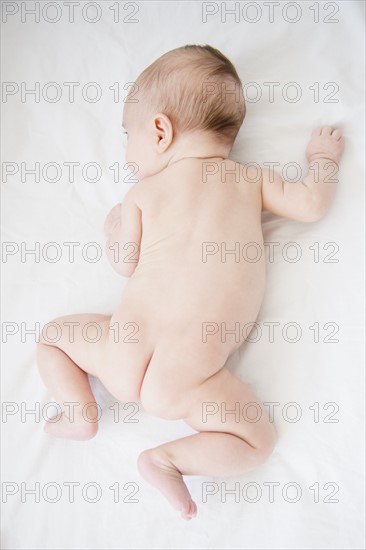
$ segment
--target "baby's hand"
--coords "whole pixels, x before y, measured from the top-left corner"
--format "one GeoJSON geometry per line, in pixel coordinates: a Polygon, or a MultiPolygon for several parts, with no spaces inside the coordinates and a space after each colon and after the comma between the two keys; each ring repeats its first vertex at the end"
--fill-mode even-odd
{"type": "Polygon", "coordinates": [[[106,218],[105,222],[104,223],[104,231],[107,235],[111,234],[116,226],[120,221],[121,213],[121,203],[119,203],[113,207],[106,218]]]}
{"type": "Polygon", "coordinates": [[[306,154],[308,162],[320,158],[325,158],[335,162],[338,164],[344,149],[344,138],[339,129],[334,129],[330,127],[318,127],[312,132],[312,136],[306,150],[306,154]]]}

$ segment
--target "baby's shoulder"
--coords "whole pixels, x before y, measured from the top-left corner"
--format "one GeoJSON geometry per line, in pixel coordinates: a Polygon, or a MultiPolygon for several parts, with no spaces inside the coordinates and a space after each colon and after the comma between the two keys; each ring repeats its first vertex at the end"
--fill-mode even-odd
{"type": "Polygon", "coordinates": [[[218,165],[218,170],[216,171],[215,178],[222,183],[230,184],[233,190],[237,192],[239,196],[243,195],[248,197],[248,193],[258,194],[260,192],[262,184],[262,171],[259,164],[252,162],[245,163],[230,159],[226,159],[218,165]]]}
{"type": "Polygon", "coordinates": [[[143,207],[151,201],[156,194],[156,190],[159,182],[159,180],[154,174],[153,176],[145,177],[134,184],[128,191],[125,195],[131,200],[142,210],[143,207]]]}
{"type": "Polygon", "coordinates": [[[261,166],[257,163],[253,162],[246,162],[230,161],[235,168],[235,172],[241,182],[254,183],[261,184],[262,178],[262,170],[261,166]]]}

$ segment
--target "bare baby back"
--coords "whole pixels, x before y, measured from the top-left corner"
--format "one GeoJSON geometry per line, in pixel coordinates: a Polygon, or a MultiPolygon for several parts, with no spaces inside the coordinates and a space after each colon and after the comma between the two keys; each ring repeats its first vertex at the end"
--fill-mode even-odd
{"type": "MultiPolygon", "coordinates": [[[[198,380],[212,375],[222,367],[230,354],[242,344],[257,316],[262,300],[265,282],[265,263],[261,222],[261,181],[249,174],[244,166],[227,159],[216,163],[196,159],[182,159],[161,172],[136,184],[129,192],[129,223],[141,224],[141,241],[138,263],[124,290],[121,304],[113,316],[115,320],[128,321],[127,316],[136,323],[140,345],[146,348],[146,358],[157,352],[176,362],[178,356],[188,375],[190,368],[198,380]],[[133,203],[141,219],[131,214],[133,203]]],[[[137,229],[131,231],[130,236],[140,234],[137,229]]],[[[128,230],[122,232],[126,243],[128,230]]]]}

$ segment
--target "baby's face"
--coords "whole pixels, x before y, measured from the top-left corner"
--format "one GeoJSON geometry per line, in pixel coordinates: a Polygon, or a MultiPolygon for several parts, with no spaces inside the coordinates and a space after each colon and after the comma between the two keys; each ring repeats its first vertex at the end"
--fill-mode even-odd
{"type": "Polygon", "coordinates": [[[145,114],[144,107],[141,103],[126,103],[124,108],[122,125],[127,134],[126,163],[132,163],[131,170],[139,180],[153,175],[161,171],[165,166],[168,161],[163,160],[156,149],[157,137],[154,130],[153,117],[149,117],[145,114]]]}

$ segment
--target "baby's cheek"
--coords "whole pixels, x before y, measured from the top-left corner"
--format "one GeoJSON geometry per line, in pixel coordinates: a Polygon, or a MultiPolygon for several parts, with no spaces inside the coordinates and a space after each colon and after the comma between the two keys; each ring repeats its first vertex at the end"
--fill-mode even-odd
{"type": "Polygon", "coordinates": [[[127,163],[139,164],[139,150],[135,148],[132,144],[131,144],[127,146],[125,157],[127,163]]]}

